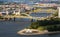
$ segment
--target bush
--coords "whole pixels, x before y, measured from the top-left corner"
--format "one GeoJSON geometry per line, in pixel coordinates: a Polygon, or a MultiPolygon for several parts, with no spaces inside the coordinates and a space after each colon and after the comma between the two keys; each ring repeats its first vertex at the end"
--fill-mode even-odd
{"type": "Polygon", "coordinates": [[[0,19],[3,19],[3,16],[0,16],[0,19]]]}
{"type": "Polygon", "coordinates": [[[52,26],[47,26],[46,30],[47,29],[49,31],[60,31],[60,26],[54,25],[50,25],[52,26]]]}
{"type": "Polygon", "coordinates": [[[33,22],[32,24],[31,22],[30,28],[35,29],[37,29],[39,27],[39,23],[37,22],[33,22]]]}
{"type": "Polygon", "coordinates": [[[42,30],[55,31],[60,31],[60,18],[50,18],[50,20],[46,20],[45,18],[45,20],[41,20],[36,22],[31,23],[30,27],[28,28],[35,29],[42,30]]]}
{"type": "Polygon", "coordinates": [[[58,16],[58,11],[54,13],[53,16],[58,16]]]}
{"type": "Polygon", "coordinates": [[[45,20],[36,21],[38,22],[40,26],[52,25],[60,24],[60,18],[50,18],[50,20],[45,19],[45,20]]]}
{"type": "Polygon", "coordinates": [[[41,31],[45,30],[45,27],[43,26],[39,26],[41,27],[36,28],[41,31]]]}

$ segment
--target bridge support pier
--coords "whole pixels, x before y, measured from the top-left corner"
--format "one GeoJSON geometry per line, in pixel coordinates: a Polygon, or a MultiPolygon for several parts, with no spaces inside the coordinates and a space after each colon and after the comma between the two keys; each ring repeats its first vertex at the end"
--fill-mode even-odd
{"type": "Polygon", "coordinates": [[[33,19],[31,19],[31,22],[33,22],[33,19]]]}
{"type": "Polygon", "coordinates": [[[11,18],[7,19],[10,21],[13,19],[11,18]]]}
{"type": "Polygon", "coordinates": [[[14,19],[13,17],[14,21],[16,21],[15,18],[16,20],[15,16],[14,19]]]}

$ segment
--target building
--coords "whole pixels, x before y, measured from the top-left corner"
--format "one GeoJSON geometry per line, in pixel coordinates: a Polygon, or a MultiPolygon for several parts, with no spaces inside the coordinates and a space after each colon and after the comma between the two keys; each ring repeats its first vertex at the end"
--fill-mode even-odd
{"type": "Polygon", "coordinates": [[[2,12],[0,12],[0,16],[2,16],[2,12]]]}
{"type": "Polygon", "coordinates": [[[60,7],[58,7],[58,16],[60,19],[60,7]]]}
{"type": "Polygon", "coordinates": [[[34,3],[36,4],[32,6],[35,7],[53,7],[58,5],[55,3],[34,3]]]}
{"type": "Polygon", "coordinates": [[[20,9],[16,9],[18,10],[13,10],[15,11],[11,14],[20,15],[20,9]]]}

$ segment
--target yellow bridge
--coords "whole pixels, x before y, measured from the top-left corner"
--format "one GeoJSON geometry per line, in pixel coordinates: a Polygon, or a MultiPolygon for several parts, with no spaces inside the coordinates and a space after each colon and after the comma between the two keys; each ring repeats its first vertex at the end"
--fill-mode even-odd
{"type": "Polygon", "coordinates": [[[38,17],[26,16],[17,16],[7,15],[9,16],[6,15],[2,17],[10,19],[8,18],[25,18],[32,19],[39,20],[43,20],[47,18],[48,17],[38,17]]]}

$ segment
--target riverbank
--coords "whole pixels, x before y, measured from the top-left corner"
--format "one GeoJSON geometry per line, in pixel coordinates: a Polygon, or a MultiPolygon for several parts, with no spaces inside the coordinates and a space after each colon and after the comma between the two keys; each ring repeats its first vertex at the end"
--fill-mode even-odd
{"type": "Polygon", "coordinates": [[[60,33],[60,31],[56,31],[52,32],[46,31],[48,30],[41,31],[34,29],[28,29],[30,30],[26,29],[24,29],[22,30],[17,32],[17,34],[22,35],[38,35],[49,34],[53,34],[60,33]]]}

